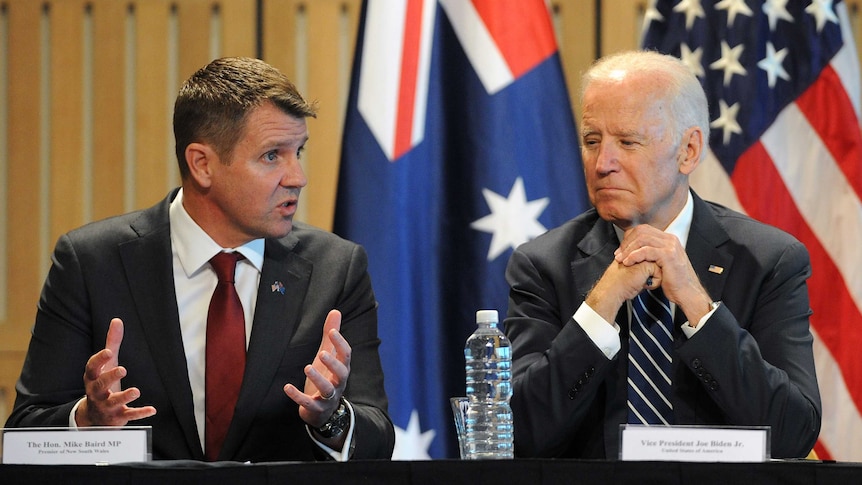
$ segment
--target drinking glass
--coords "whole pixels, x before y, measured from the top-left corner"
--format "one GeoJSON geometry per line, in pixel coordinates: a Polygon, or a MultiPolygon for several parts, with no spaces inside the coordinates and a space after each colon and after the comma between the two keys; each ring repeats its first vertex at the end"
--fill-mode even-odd
{"type": "Polygon", "coordinates": [[[466,428],[465,423],[467,414],[469,407],[469,402],[467,397],[452,397],[450,399],[459,447],[460,457],[462,459],[467,459],[466,436],[466,428]]]}

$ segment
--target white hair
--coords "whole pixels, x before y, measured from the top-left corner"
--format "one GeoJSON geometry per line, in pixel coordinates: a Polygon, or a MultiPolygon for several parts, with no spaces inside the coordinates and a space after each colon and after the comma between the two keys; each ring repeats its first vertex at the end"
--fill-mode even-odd
{"type": "MultiPolygon", "coordinates": [[[[621,72],[647,74],[655,77],[667,83],[666,88],[662,91],[670,109],[669,125],[679,138],[688,128],[696,126],[702,131],[704,142],[708,143],[710,130],[708,101],[702,86],[697,78],[679,58],[653,51],[626,51],[604,57],[596,61],[582,76],[580,97],[582,102],[587,86],[596,81],[609,81],[618,79],[621,72]]],[[[701,155],[702,160],[707,150],[703,149],[701,155]]]]}

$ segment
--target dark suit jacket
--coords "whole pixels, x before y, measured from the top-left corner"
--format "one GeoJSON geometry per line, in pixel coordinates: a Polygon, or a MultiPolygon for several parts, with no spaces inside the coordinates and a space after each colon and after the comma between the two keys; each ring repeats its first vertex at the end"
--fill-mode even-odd
{"type": "MultiPolygon", "coordinates": [[[[808,318],[811,314],[806,282],[811,270],[806,248],[788,234],[694,195],[694,213],[686,250],[696,273],[713,300],[722,303],[703,328],[689,341],[678,327],[686,320],[681,310],[676,312],[672,402],[677,424],[718,425],[771,425],[772,457],[805,457],[817,439],[821,420],[821,407],[815,372],[808,318]]],[[[617,317],[621,330],[622,348],[614,359],[608,361],[572,317],[591,288],[607,268],[619,243],[612,224],[600,219],[593,209],[515,250],[506,271],[511,288],[509,308],[505,326],[513,346],[513,399],[516,455],[525,456],[596,458],[618,459],[620,426],[626,419],[628,328],[627,308],[624,304],[617,317]]]]}
{"type": "MultiPolygon", "coordinates": [[[[156,416],[129,424],[152,426],[153,459],[204,459],[193,414],[193,405],[179,323],[173,276],[168,208],[177,191],[152,208],[86,225],[59,238],[39,303],[31,341],[18,386],[15,407],[6,425],[11,427],[67,426],[71,408],[84,394],[82,375],[89,356],[104,348],[109,321],[116,316],[124,320],[125,331],[118,362],[128,369],[122,387],[138,386],[142,396],[131,406],[155,405],[156,416]]],[[[288,237],[265,241],[265,255],[242,387],[220,459],[259,462],[315,459],[323,456],[308,436],[296,404],[281,389],[288,381],[302,390],[305,380],[302,368],[313,361],[321,340],[323,323],[329,310],[336,308],[344,314],[341,331],[352,347],[351,374],[344,394],[355,410],[355,458],[390,458],[394,443],[394,431],[389,418],[378,351],[377,310],[363,248],[331,234],[297,222],[288,237]],[[271,284],[281,281],[287,292],[273,291],[271,284]]]]}

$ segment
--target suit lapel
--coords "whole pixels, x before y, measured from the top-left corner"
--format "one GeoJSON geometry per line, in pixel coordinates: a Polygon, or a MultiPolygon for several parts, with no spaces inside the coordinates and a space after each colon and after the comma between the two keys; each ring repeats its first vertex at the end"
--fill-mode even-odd
{"type": "Polygon", "coordinates": [[[133,222],[132,228],[140,237],[121,245],[119,251],[135,303],[137,313],[150,350],[168,399],[177,415],[189,448],[203,460],[203,455],[196,428],[191,388],[189,383],[175,294],[175,287],[173,279],[168,207],[176,192],[174,192],[159,205],[142,213],[141,217],[133,222]]]}
{"type": "MultiPolygon", "coordinates": [[[[720,300],[726,280],[733,263],[733,255],[719,248],[729,237],[715,217],[708,204],[692,192],[694,200],[694,213],[688,240],[686,244],[686,252],[701,283],[714,301],[720,300]]],[[[684,318],[683,312],[677,312],[676,319],[684,318]]]]}
{"type": "Polygon", "coordinates": [[[252,329],[248,348],[246,367],[234,419],[228,432],[221,455],[229,458],[239,446],[267,393],[271,389],[279,364],[300,321],[302,304],[305,299],[313,267],[311,262],[295,254],[292,250],[300,242],[291,234],[280,240],[267,240],[252,329]]]}

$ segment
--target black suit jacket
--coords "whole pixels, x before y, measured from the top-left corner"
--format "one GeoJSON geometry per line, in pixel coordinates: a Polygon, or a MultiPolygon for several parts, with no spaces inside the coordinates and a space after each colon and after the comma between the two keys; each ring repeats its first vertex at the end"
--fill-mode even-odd
{"type": "MultiPolygon", "coordinates": [[[[806,282],[811,270],[807,249],[788,234],[694,195],[694,213],[686,250],[696,273],[713,300],[722,304],[697,334],[688,341],[678,327],[686,320],[680,310],[676,314],[672,401],[676,424],[721,425],[771,425],[772,457],[798,457],[807,455],[820,432],[821,412],[809,325],[810,310],[806,282]]],[[[628,329],[627,306],[623,306],[617,318],[621,328],[622,348],[614,359],[608,361],[572,317],[591,288],[609,266],[619,242],[613,227],[593,209],[515,250],[506,271],[511,290],[505,329],[513,345],[513,399],[516,455],[525,456],[597,458],[618,459],[620,424],[626,421],[628,329]]]]}
{"type": "MultiPolygon", "coordinates": [[[[67,426],[71,408],[84,394],[82,375],[89,356],[104,348],[109,321],[117,316],[124,320],[125,334],[119,354],[119,363],[128,369],[122,387],[138,386],[142,395],[132,406],[154,405],[158,414],[130,424],[151,425],[154,459],[204,459],[195,420],[174,288],[168,208],[177,191],[150,209],[95,222],[61,236],[53,253],[53,264],[43,287],[29,349],[17,388],[16,405],[6,424],[11,427],[67,426]]],[[[355,458],[390,458],[395,435],[389,418],[378,351],[377,308],[368,273],[366,255],[360,246],[297,222],[286,238],[265,241],[265,255],[242,387],[220,459],[258,462],[314,459],[323,455],[307,434],[296,404],[282,392],[288,381],[302,390],[305,380],[302,368],[313,361],[322,337],[322,327],[329,309],[337,308],[344,314],[341,331],[352,347],[351,374],[344,394],[355,410],[355,458]],[[274,291],[271,285],[282,281],[286,292],[274,291]]]]}

